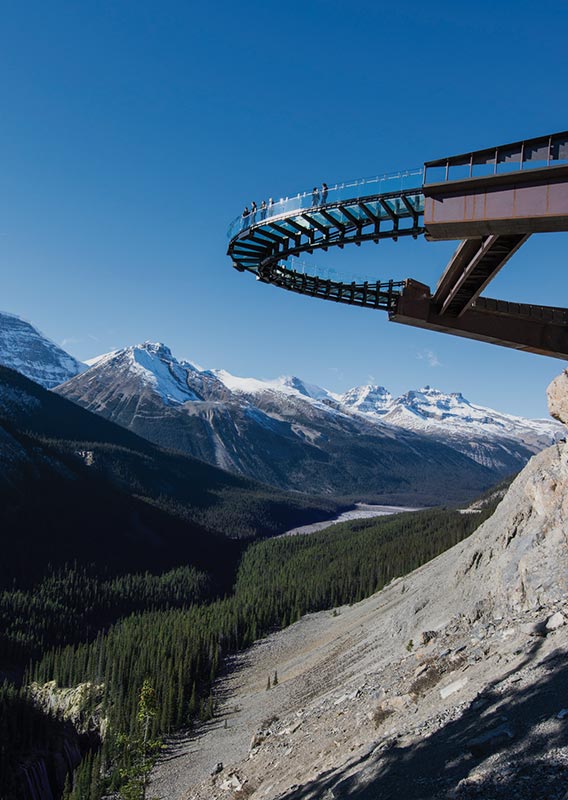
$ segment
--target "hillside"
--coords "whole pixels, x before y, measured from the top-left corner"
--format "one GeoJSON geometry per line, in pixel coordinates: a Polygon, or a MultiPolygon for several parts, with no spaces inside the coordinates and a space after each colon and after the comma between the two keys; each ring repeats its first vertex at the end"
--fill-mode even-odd
{"type": "MultiPolygon", "coordinates": [[[[241,795],[257,800],[385,800],[397,797],[413,800],[471,799],[561,800],[565,795],[568,735],[564,697],[568,691],[566,660],[568,653],[568,561],[566,489],[568,485],[568,443],[562,442],[535,456],[513,483],[492,517],[465,541],[361,603],[311,615],[281,633],[275,634],[235,659],[217,689],[221,704],[217,718],[192,736],[171,744],[171,750],[156,771],[152,792],[172,800],[208,800],[241,795]],[[267,679],[277,669],[278,685],[266,691],[267,679]]],[[[553,392],[553,413],[568,423],[568,378],[563,376],[553,392]]]]}
{"type": "Polygon", "coordinates": [[[0,525],[4,555],[0,567],[0,580],[4,585],[15,577],[30,584],[50,565],[76,561],[104,563],[109,570],[162,569],[188,561],[203,567],[222,566],[224,560],[233,561],[227,540],[278,533],[299,522],[332,517],[339,506],[332,502],[278,492],[175,452],[168,452],[50,392],[12,370],[0,366],[0,525]]]}

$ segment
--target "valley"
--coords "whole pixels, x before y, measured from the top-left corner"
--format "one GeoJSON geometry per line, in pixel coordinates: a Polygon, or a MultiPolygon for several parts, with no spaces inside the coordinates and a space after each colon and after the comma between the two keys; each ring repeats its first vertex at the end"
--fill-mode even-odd
{"type": "MultiPolygon", "coordinates": [[[[0,754],[4,792],[18,800],[39,800],[48,795],[65,800],[96,800],[140,790],[140,764],[151,764],[156,754],[132,761],[123,747],[140,748],[137,719],[140,687],[147,684],[157,703],[149,723],[156,742],[165,739],[176,768],[172,774],[169,757],[158,766],[153,787],[165,797],[196,800],[259,782],[258,775],[241,779],[242,766],[230,773],[227,784],[207,778],[213,756],[236,763],[247,755],[247,741],[266,719],[268,697],[286,699],[274,715],[290,715],[297,697],[313,697],[315,674],[334,685],[336,669],[322,664],[347,657],[365,624],[350,609],[468,538],[490,517],[510,482],[510,469],[562,435],[562,422],[520,420],[472,405],[458,394],[445,395],[428,387],[395,400],[381,387],[360,387],[340,397],[291,377],[270,383],[204,370],[174,359],[167,347],[149,343],[101,358],[52,391],[9,368],[0,366],[0,484],[2,528],[10,532],[0,570],[0,671],[7,682],[0,693],[5,728],[14,743],[0,754]],[[18,718],[35,719],[35,740],[23,742],[15,732],[18,718]],[[253,688],[271,659],[276,664],[262,680],[279,678],[269,693],[253,688]],[[239,677],[250,663],[253,670],[244,695],[239,677]],[[435,498],[462,508],[428,508],[435,498]],[[215,458],[203,458],[215,437],[215,458]],[[309,619],[319,627],[306,634],[309,619]]],[[[387,648],[383,653],[398,670],[396,656],[387,648]]],[[[337,687],[347,678],[339,668],[337,687]]]]}

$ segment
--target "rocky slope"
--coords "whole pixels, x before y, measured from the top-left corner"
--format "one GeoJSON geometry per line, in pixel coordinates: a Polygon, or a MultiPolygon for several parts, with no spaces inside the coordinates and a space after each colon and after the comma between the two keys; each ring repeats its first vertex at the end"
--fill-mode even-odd
{"type": "MultiPolygon", "coordinates": [[[[234,660],[231,671],[217,689],[221,704],[218,717],[192,736],[175,742],[154,775],[153,793],[170,800],[197,800],[246,797],[256,800],[368,800],[515,799],[563,800],[568,772],[568,540],[568,443],[562,441],[534,457],[511,486],[494,515],[468,539],[415,572],[355,606],[308,616],[287,630],[268,638],[234,660]],[[277,668],[279,685],[267,692],[266,680],[277,668]]],[[[568,423],[568,376],[564,376],[551,389],[553,412],[568,423]]]]}
{"type": "Polygon", "coordinates": [[[147,343],[105,355],[93,361],[88,371],[57,388],[57,392],[163,446],[175,448],[217,466],[285,488],[414,505],[462,499],[519,470],[533,453],[552,443],[560,427],[552,421],[531,421],[500,414],[471,404],[459,395],[445,395],[430,388],[395,399],[382,387],[359,387],[341,396],[293,377],[269,381],[235,377],[224,371],[203,370],[188,362],[178,362],[164,345],[147,343]]]}
{"type": "Polygon", "coordinates": [[[86,369],[85,365],[73,358],[60,347],[42,334],[28,322],[15,315],[0,312],[0,363],[23,374],[46,388],[52,388],[68,380],[86,369]]]}

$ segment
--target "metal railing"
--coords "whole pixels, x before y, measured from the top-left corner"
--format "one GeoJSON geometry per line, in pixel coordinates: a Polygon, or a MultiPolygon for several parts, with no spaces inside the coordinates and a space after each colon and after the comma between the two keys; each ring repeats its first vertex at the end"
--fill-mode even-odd
{"type": "Polygon", "coordinates": [[[230,240],[243,230],[269,219],[292,213],[351,200],[355,201],[377,195],[421,188],[424,174],[423,167],[374,177],[361,178],[334,184],[326,188],[322,185],[310,191],[299,192],[296,196],[281,198],[276,202],[269,198],[264,208],[260,203],[256,210],[251,212],[246,216],[241,215],[232,221],[226,235],[230,240]]]}
{"type": "Polygon", "coordinates": [[[424,185],[462,180],[470,178],[478,178],[531,169],[535,169],[568,164],[568,133],[564,132],[552,135],[468,153],[425,163],[424,185]]]}

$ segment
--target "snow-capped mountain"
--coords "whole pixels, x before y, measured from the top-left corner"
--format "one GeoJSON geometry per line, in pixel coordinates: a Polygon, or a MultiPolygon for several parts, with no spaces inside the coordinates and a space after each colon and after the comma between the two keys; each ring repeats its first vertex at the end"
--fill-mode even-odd
{"type": "MultiPolygon", "coordinates": [[[[377,402],[350,403],[351,407],[368,417],[385,423],[433,437],[446,443],[482,464],[491,467],[514,465],[516,459],[521,467],[524,457],[516,451],[521,444],[532,453],[538,452],[564,436],[561,425],[552,420],[531,420],[493,410],[470,402],[460,393],[444,393],[428,385],[417,391],[409,391],[397,398],[379,396],[377,402]]],[[[377,387],[359,387],[343,395],[342,400],[353,394],[357,397],[365,397],[366,390],[373,390],[377,387]]]]}
{"type": "Polygon", "coordinates": [[[0,363],[23,374],[46,388],[52,388],[71,378],[86,369],[85,365],[73,358],[60,347],[42,334],[28,322],[13,314],[0,312],[0,363]]]}
{"type": "Polygon", "coordinates": [[[382,416],[389,407],[393,400],[392,396],[388,390],[381,386],[371,385],[363,385],[351,389],[339,396],[337,398],[342,405],[350,409],[376,416],[382,416]]]}
{"type": "Polygon", "coordinates": [[[445,395],[429,388],[395,398],[382,386],[360,386],[340,395],[290,376],[269,380],[237,377],[224,370],[206,370],[188,361],[178,361],[164,344],[146,343],[104,355],[91,361],[89,369],[56,389],[58,393],[164,446],[174,448],[221,467],[283,488],[346,495],[363,499],[377,498],[421,502],[439,502],[472,493],[521,468],[533,452],[550,444],[560,429],[555,422],[522,420],[473,405],[459,395],[445,395]]]}

